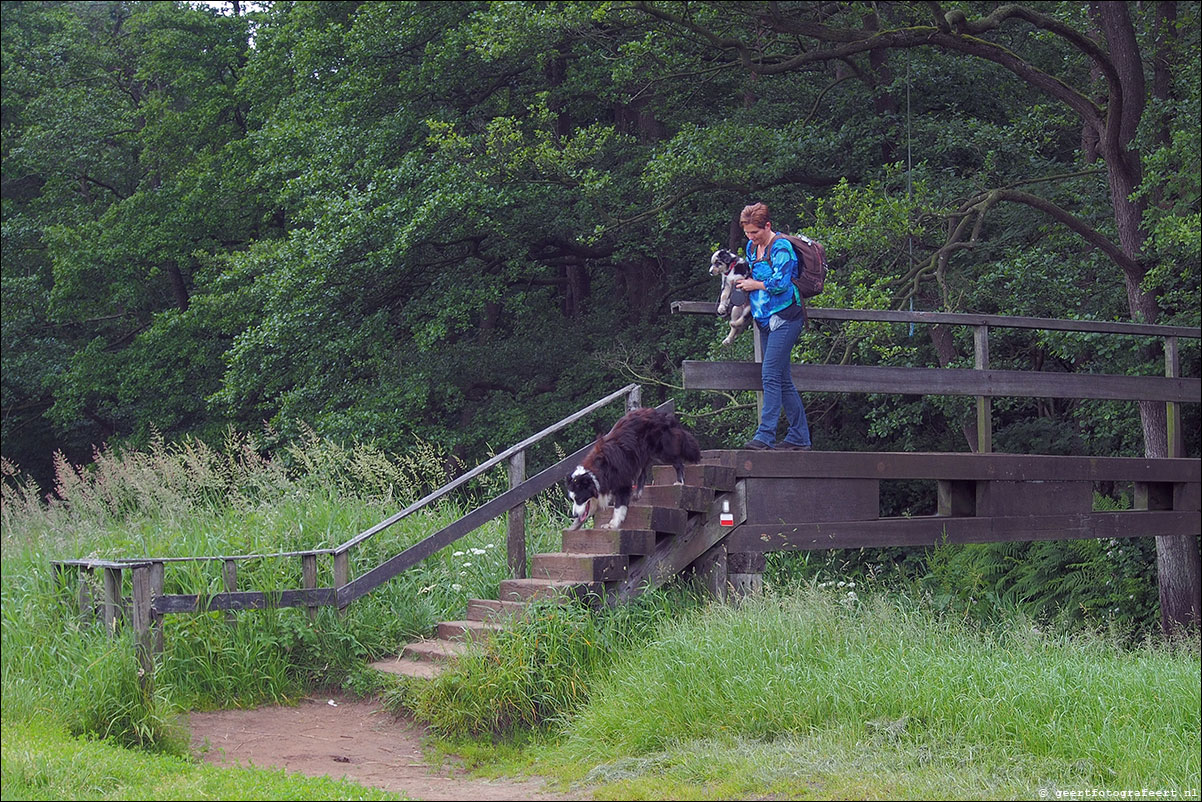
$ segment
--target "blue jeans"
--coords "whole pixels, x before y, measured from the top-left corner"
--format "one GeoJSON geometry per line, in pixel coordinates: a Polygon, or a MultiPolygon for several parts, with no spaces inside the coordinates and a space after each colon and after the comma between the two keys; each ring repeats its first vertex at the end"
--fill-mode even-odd
{"type": "Polygon", "coordinates": [[[771,446],[775,445],[777,425],[783,408],[788,424],[788,428],[784,440],[792,444],[802,446],[811,446],[811,438],[804,406],[791,377],[791,352],[798,340],[805,323],[805,317],[799,316],[796,320],[786,321],[775,331],[770,331],[768,326],[759,326],[763,348],[762,377],[763,401],[761,420],[753,438],[771,446]]]}

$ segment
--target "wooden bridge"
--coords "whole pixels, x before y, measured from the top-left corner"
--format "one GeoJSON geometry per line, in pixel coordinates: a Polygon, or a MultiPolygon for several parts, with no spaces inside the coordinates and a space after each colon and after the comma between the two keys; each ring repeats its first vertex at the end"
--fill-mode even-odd
{"type": "MultiPolygon", "coordinates": [[[[98,613],[110,630],[126,619],[133,627],[145,676],[153,671],[153,654],[161,648],[164,615],[294,606],[343,608],[492,519],[507,515],[509,579],[501,582],[496,600],[470,600],[464,619],[440,623],[436,637],[408,647],[398,659],[377,663],[379,668],[426,675],[432,663],[456,654],[465,638],[483,637],[530,599],[548,595],[589,594],[615,603],[688,572],[719,596],[756,587],[768,551],[1086,538],[1195,536],[1201,532],[1200,460],[1181,458],[1180,404],[1202,401],[1198,378],[1180,378],[1176,340],[1201,336],[1198,328],[930,313],[809,310],[810,319],[930,323],[974,326],[975,370],[793,365],[794,379],[806,391],[971,395],[978,397],[977,453],[786,452],[706,451],[701,465],[689,467],[684,486],[652,484],[619,530],[564,531],[561,552],[534,555],[527,575],[524,503],[565,479],[591,443],[527,479],[525,455],[530,446],[621,400],[627,409],[641,405],[641,388],[629,385],[516,445],[393,516],[333,548],[263,555],[55,561],[58,571],[76,571],[80,610],[86,617],[98,613]],[[1001,394],[1165,402],[1170,456],[1163,459],[991,454],[990,399],[1001,394]],[[1165,339],[1165,377],[1115,376],[989,370],[988,329],[991,325],[1160,337],[1165,339]],[[350,576],[350,552],[376,534],[503,462],[509,465],[510,489],[358,577],[350,576]],[[249,559],[300,559],[304,587],[246,592],[237,588],[237,563],[249,559]],[[931,482],[938,500],[934,516],[881,517],[880,483],[898,480],[931,482]],[[167,594],[164,577],[167,565],[198,560],[221,562],[225,588],[221,593],[167,594]],[[1135,508],[1120,512],[1093,511],[1094,482],[1132,483],[1135,508]],[[332,559],[333,586],[317,587],[318,558],[332,559]]],[[[759,370],[754,363],[684,363],[685,389],[759,389],[759,370]]],[[[712,313],[712,304],[675,303],[675,311],[712,313]]]]}

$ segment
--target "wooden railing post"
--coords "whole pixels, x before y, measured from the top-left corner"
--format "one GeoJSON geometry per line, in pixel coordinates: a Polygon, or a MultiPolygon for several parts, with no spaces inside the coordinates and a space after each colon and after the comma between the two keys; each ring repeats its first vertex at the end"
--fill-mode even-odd
{"type": "Polygon", "coordinates": [[[89,625],[94,621],[96,609],[92,588],[92,584],[94,577],[94,570],[89,566],[80,565],[78,569],[78,601],[80,622],[84,625],[89,625]]]}
{"type": "MultiPolygon", "coordinates": [[[[334,557],[334,585],[336,590],[340,589],[349,583],[350,579],[349,554],[349,550],[345,551],[335,552],[334,557]]],[[[346,605],[339,602],[338,609],[340,614],[345,615],[346,605]]]]}
{"type": "MultiPolygon", "coordinates": [[[[1166,416],[1167,458],[1180,457],[1184,454],[1180,407],[1179,402],[1169,401],[1166,404],[1166,416]]],[[[1178,337],[1168,335],[1165,339],[1165,374],[1167,378],[1180,378],[1180,371],[1178,337]]]]}
{"type": "MultiPolygon", "coordinates": [[[[227,593],[232,593],[237,591],[237,564],[235,560],[228,559],[223,562],[222,572],[224,588],[227,593]]],[[[237,622],[237,616],[235,611],[230,610],[225,613],[225,620],[230,627],[235,626],[237,622]]]]}
{"type": "Polygon", "coordinates": [[[164,595],[164,564],[161,560],[151,563],[150,567],[151,619],[151,626],[153,634],[153,647],[156,654],[164,652],[164,615],[153,610],[153,600],[164,595]]]}
{"type": "MultiPolygon", "coordinates": [[[[526,578],[527,557],[526,548],[526,504],[523,502],[509,509],[507,516],[507,553],[509,577],[515,579],[526,578]]],[[[511,456],[509,462],[509,488],[514,489],[523,483],[526,477],[525,452],[521,451],[511,456]]]]}
{"type": "MultiPolygon", "coordinates": [[[[991,398],[987,396],[977,396],[977,449],[979,453],[990,453],[992,449],[992,429],[991,398]]],[[[984,325],[974,326],[974,365],[976,370],[988,370],[989,364],[988,326],[984,325]]]]}
{"type": "Polygon", "coordinates": [[[123,612],[122,579],[122,569],[112,566],[105,566],[103,570],[103,586],[102,619],[106,632],[111,635],[115,634],[116,628],[123,612]]]}
{"type": "MultiPolygon", "coordinates": [[[[308,590],[316,589],[317,585],[317,558],[316,554],[305,554],[301,556],[302,566],[303,587],[308,590]]],[[[311,623],[315,623],[318,610],[316,605],[307,605],[308,613],[311,623]]]]}
{"type": "Polygon", "coordinates": [[[151,629],[152,619],[152,568],[150,564],[141,564],[133,567],[131,576],[132,592],[132,607],[131,616],[134,632],[136,656],[139,664],[139,684],[144,690],[153,687],[154,658],[152,649],[153,637],[151,629]]]}
{"type": "Polygon", "coordinates": [[[626,402],[626,411],[629,412],[642,406],[641,390],[641,386],[637,385],[634,385],[628,394],[626,402]]]}

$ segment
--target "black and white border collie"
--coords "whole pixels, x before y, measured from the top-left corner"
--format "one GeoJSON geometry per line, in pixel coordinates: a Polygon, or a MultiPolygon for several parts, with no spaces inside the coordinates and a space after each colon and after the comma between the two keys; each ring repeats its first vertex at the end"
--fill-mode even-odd
{"type": "Polygon", "coordinates": [[[569,530],[580,529],[587,519],[596,515],[603,507],[612,506],[614,510],[611,520],[604,528],[617,529],[625,519],[631,498],[638,498],[646,484],[651,465],[657,463],[674,465],[678,485],[684,482],[683,464],[700,462],[700,448],[695,438],[679,421],[673,413],[647,408],[638,408],[624,415],[607,434],[598,436],[597,441],[567,481],[567,494],[572,504],[573,521],[569,530]]]}
{"type": "Polygon", "coordinates": [[[722,342],[723,346],[730,346],[736,337],[747,328],[751,320],[751,308],[747,292],[736,289],[735,284],[743,278],[750,278],[750,268],[745,259],[728,250],[720,249],[712,255],[709,271],[711,275],[720,276],[722,280],[721,289],[716,312],[718,316],[726,318],[729,314],[730,331],[722,342]]]}

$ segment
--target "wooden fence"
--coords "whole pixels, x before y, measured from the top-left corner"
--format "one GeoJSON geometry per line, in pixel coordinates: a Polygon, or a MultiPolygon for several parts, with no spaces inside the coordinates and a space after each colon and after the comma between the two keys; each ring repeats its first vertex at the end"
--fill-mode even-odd
{"type": "MultiPolygon", "coordinates": [[[[974,334],[974,369],[794,364],[791,371],[796,385],[806,391],[819,391],[976,396],[977,402],[977,452],[992,452],[991,397],[1003,396],[1151,401],[1166,402],[1168,457],[1182,456],[1180,403],[1202,401],[1202,382],[1197,378],[1181,378],[1179,340],[1202,338],[1201,328],[1099,321],[1014,317],[953,313],[859,310],[813,308],[806,311],[810,321],[851,321],[970,326],[974,334]],[[1164,339],[1164,377],[989,369],[989,331],[990,327],[1157,337],[1164,339]]],[[[704,390],[759,390],[760,366],[754,362],[685,362],[683,367],[685,388],[704,390]]],[[[671,309],[677,313],[714,315],[714,302],[675,301],[671,309]]],[[[752,327],[757,339],[756,354],[759,362],[758,332],[752,327]]]]}

